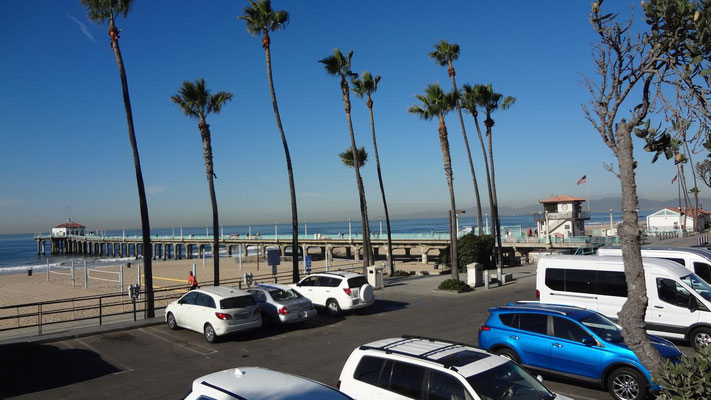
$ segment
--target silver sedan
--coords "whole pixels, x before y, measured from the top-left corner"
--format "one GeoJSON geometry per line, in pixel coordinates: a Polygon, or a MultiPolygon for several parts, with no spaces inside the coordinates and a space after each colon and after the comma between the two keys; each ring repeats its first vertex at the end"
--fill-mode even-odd
{"type": "Polygon", "coordinates": [[[265,321],[276,322],[283,324],[302,322],[316,317],[316,312],[311,301],[290,287],[285,285],[271,284],[258,284],[247,289],[247,291],[253,294],[260,308],[265,321]]]}

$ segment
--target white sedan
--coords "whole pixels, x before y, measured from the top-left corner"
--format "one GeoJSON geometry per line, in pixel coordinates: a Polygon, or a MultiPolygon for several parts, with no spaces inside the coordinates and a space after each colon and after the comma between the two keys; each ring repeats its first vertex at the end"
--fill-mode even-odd
{"type": "Polygon", "coordinates": [[[239,289],[222,286],[213,286],[190,291],[177,300],[167,306],[165,316],[166,321],[170,329],[184,328],[204,334],[205,339],[212,344],[218,337],[231,333],[259,328],[262,324],[262,320],[260,310],[252,294],[239,289]]]}

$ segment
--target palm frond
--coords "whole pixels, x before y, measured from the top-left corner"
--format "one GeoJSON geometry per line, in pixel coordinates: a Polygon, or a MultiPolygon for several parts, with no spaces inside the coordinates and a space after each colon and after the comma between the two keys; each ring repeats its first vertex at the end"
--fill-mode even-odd
{"type": "Polygon", "coordinates": [[[237,18],[246,21],[246,28],[248,32],[254,35],[264,34],[273,31],[284,29],[289,21],[289,16],[288,12],[283,10],[275,11],[272,9],[270,0],[260,0],[256,1],[250,0],[249,5],[243,9],[245,14],[237,18]]]}
{"type": "Polygon", "coordinates": [[[409,112],[418,115],[423,119],[429,120],[441,114],[444,115],[456,108],[457,100],[457,93],[453,92],[445,93],[438,83],[428,85],[425,89],[424,95],[417,95],[415,96],[423,105],[414,105],[408,109],[409,112]]]}
{"type": "Polygon", "coordinates": [[[208,113],[212,113],[219,114],[221,110],[221,108],[227,101],[231,101],[233,96],[234,95],[230,92],[221,91],[214,94],[209,97],[208,104],[208,113]]]}
{"type": "Polygon", "coordinates": [[[339,48],[335,48],[332,55],[318,61],[323,64],[326,70],[330,75],[337,76],[341,76],[342,78],[357,77],[357,75],[351,71],[351,60],[353,53],[351,49],[347,56],[343,55],[339,48]]]}
{"type": "MultiPolygon", "coordinates": [[[[345,166],[350,167],[354,167],[353,154],[351,147],[347,147],[343,152],[339,153],[339,157],[341,161],[345,166]]],[[[368,153],[366,151],[364,147],[359,147],[357,151],[358,162],[361,167],[367,162],[368,153]]]]}
{"type": "Polygon", "coordinates": [[[450,62],[458,59],[460,49],[458,44],[451,44],[443,39],[434,45],[434,50],[429,53],[429,57],[437,61],[440,66],[447,66],[450,62]]]}
{"type": "Polygon", "coordinates": [[[115,20],[118,15],[122,15],[126,17],[131,7],[133,0],[80,0],[80,4],[86,9],[87,17],[92,21],[99,23],[103,23],[108,19],[115,20]]]}

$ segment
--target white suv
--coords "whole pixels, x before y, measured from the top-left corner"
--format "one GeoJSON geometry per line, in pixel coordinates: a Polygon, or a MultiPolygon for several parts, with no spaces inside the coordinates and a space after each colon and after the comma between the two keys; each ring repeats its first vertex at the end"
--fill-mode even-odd
{"type": "Polygon", "coordinates": [[[375,300],[373,292],[373,288],[367,281],[366,277],[360,274],[349,272],[323,272],[310,275],[304,278],[293,287],[304,296],[311,300],[314,305],[325,307],[330,314],[335,316],[340,314],[342,310],[348,310],[357,309],[369,306],[373,304],[375,300]]]}
{"type": "Polygon", "coordinates": [[[538,380],[509,360],[469,345],[422,337],[404,336],[400,338],[384,339],[361,346],[353,351],[343,368],[338,383],[338,388],[343,392],[358,399],[382,399],[477,400],[513,399],[526,400],[572,400],[566,397],[552,393],[538,380]]]}

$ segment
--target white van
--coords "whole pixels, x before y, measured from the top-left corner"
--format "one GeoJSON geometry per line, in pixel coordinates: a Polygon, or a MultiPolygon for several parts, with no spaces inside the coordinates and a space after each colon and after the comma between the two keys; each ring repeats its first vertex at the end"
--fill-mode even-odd
{"type": "MultiPolygon", "coordinates": [[[[711,286],[694,274],[676,262],[655,258],[643,258],[647,294],[649,301],[645,321],[648,333],[671,338],[688,340],[697,349],[711,345],[711,286]]],[[[537,296],[541,302],[556,304],[572,305],[595,310],[616,321],[627,296],[627,288],[622,257],[572,256],[545,256],[539,262],[537,268],[537,296]]]]}
{"type": "MultiPolygon", "coordinates": [[[[711,253],[708,249],[702,248],[680,247],[682,248],[662,247],[642,247],[641,252],[642,257],[661,258],[676,262],[684,266],[705,281],[711,284],[711,253]]],[[[597,249],[597,255],[602,256],[622,256],[622,249],[618,246],[608,246],[597,249]]]]}

